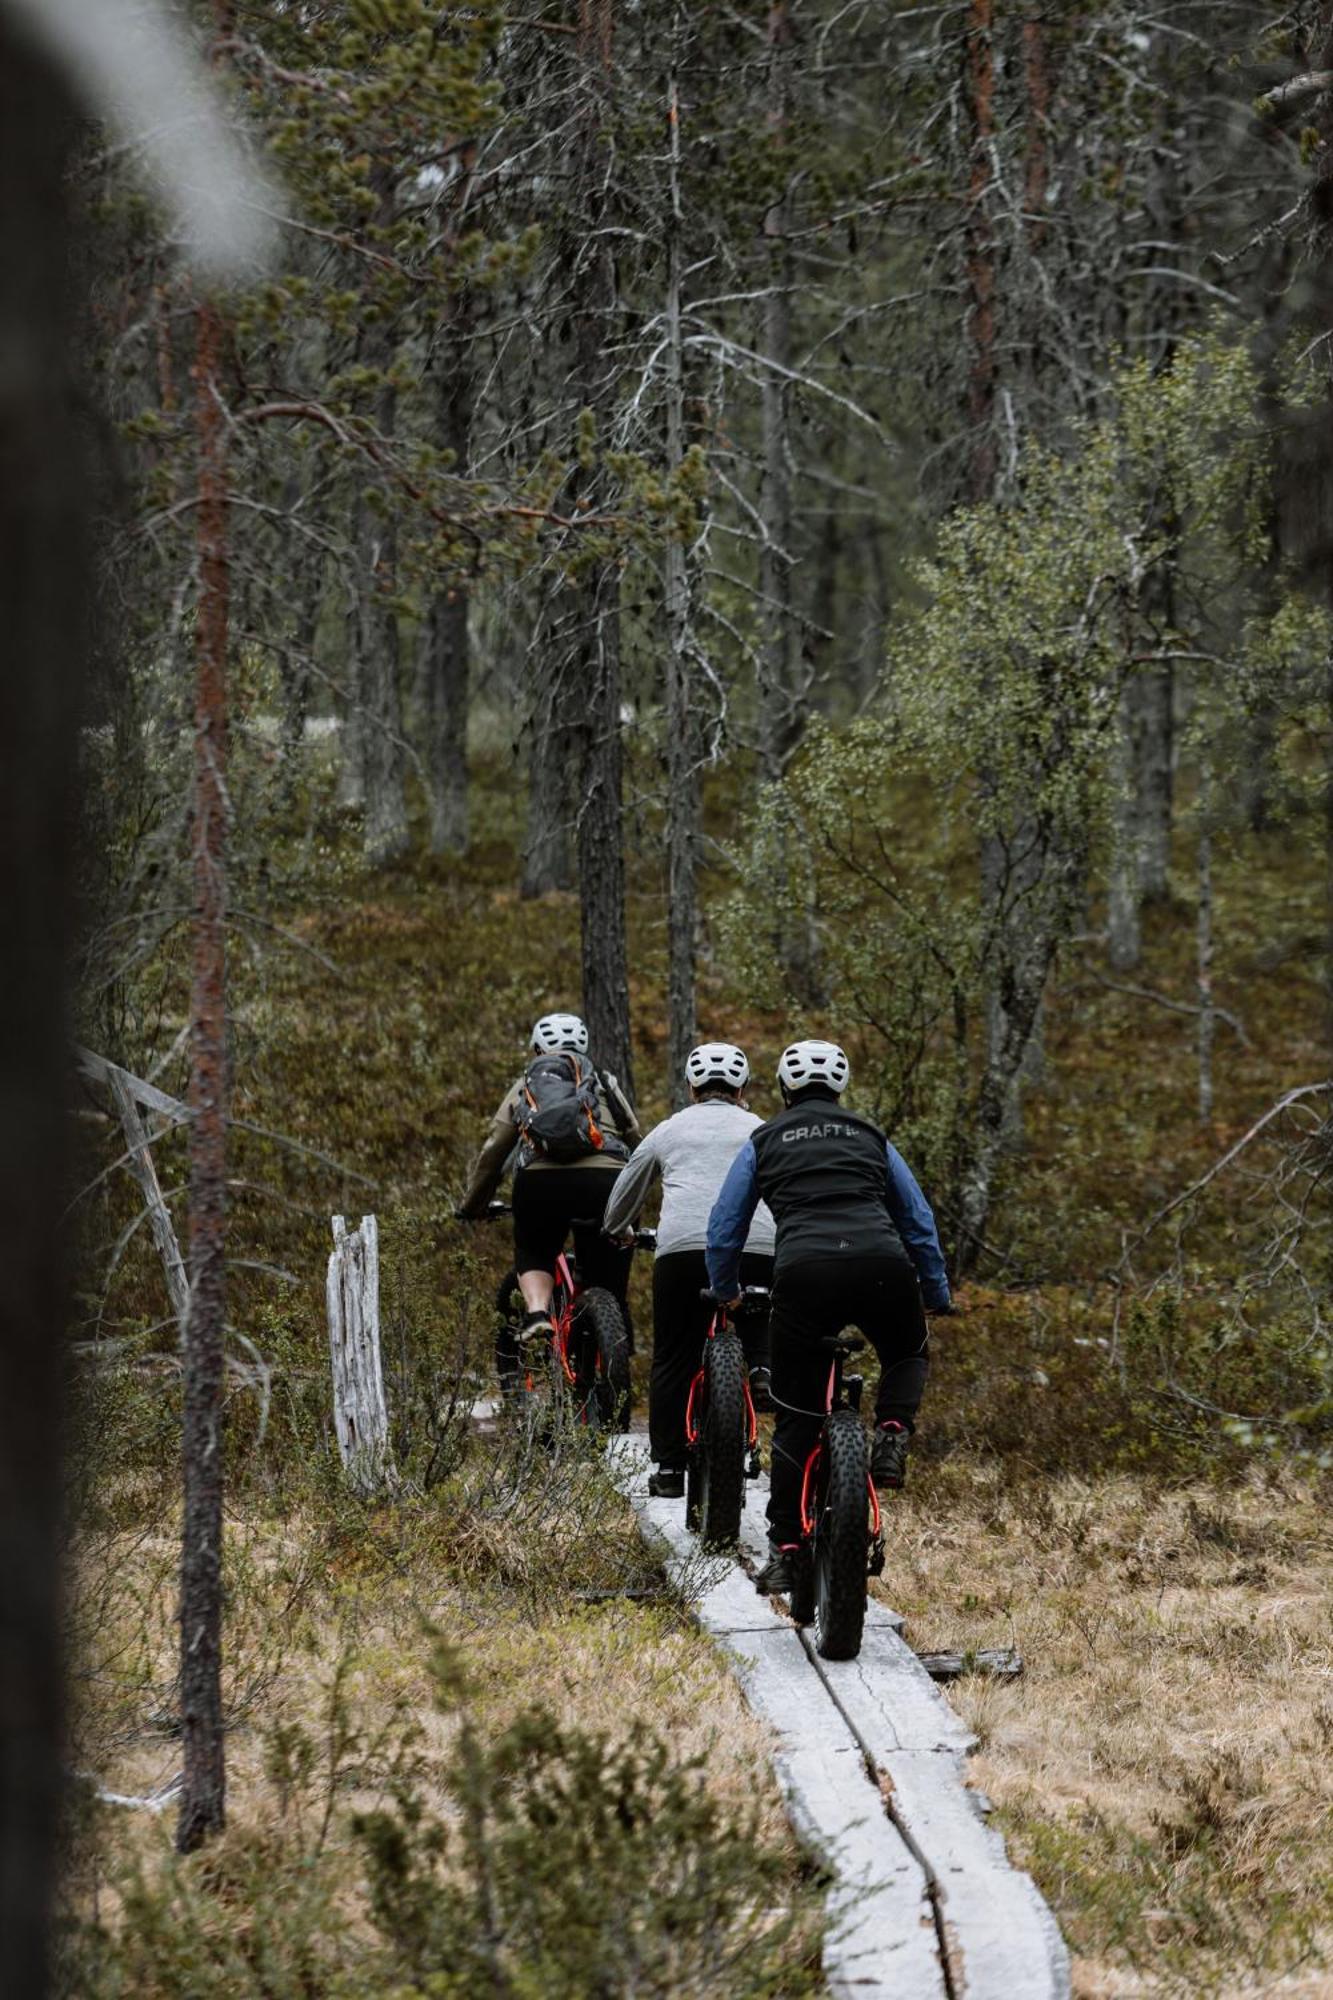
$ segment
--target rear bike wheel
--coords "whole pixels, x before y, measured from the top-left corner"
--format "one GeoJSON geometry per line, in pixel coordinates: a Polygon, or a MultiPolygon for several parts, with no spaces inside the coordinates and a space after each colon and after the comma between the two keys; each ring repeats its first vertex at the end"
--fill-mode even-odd
{"type": "Polygon", "coordinates": [[[816,1650],[825,1659],[851,1659],[860,1651],[865,1619],[868,1534],[868,1472],[865,1433],[854,1411],[837,1409],[827,1419],[824,1431],[820,1503],[815,1523],[813,1554],[813,1616],[816,1650]]]}
{"type": "Polygon", "coordinates": [[[746,1367],[742,1343],[734,1329],[728,1328],[707,1341],[704,1352],[705,1400],[698,1436],[691,1454],[687,1475],[687,1524],[695,1528],[704,1546],[729,1546],[738,1540],[744,1499],[748,1434],[748,1418],[745,1391],[746,1367]]]}
{"type": "Polygon", "coordinates": [[[624,1432],[629,1429],[630,1403],[630,1361],[628,1339],[623,1316],[615,1296],[602,1288],[589,1288],[576,1303],[570,1359],[575,1374],[572,1393],[579,1421],[593,1429],[624,1432]]]}

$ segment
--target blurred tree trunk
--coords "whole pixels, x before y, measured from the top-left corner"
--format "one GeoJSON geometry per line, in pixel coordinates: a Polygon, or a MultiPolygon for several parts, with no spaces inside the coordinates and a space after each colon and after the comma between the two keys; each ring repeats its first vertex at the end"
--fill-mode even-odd
{"type": "Polygon", "coordinates": [[[527,723],[528,786],[527,791],[527,822],[521,892],[524,899],[571,890],[575,884],[571,834],[572,806],[570,772],[574,755],[558,649],[544,614],[531,650],[530,701],[527,723]]]}
{"type": "MultiPolygon", "coordinates": [[[[667,545],[665,593],[668,634],[666,676],[668,1015],[667,1055],[669,1103],[676,1109],[689,1100],[683,1067],[697,1036],[696,987],[697,885],[702,749],[693,672],[694,594],[690,552],[675,534],[667,545]]],[[[681,145],[679,93],[674,72],[670,80],[667,123],[669,182],[667,215],[666,330],[666,459],[671,476],[677,473],[685,456],[685,369],[682,329],[683,218],[680,181],[681,145]]]]}
{"type": "Polygon", "coordinates": [[[38,2000],[49,1988],[48,1944],[61,1764],[63,1674],[60,1638],[62,1381],[68,1283],[58,1221],[69,1197],[66,1098],[69,1041],[66,1002],[72,948],[74,783],[93,582],[87,532],[90,477],[85,457],[86,407],[69,369],[81,333],[71,288],[70,171],[80,129],[63,83],[0,16],[0,438],[0,619],[5,655],[0,681],[0,892],[6,968],[0,983],[0,1357],[5,1375],[0,1407],[0,1936],[4,1944],[4,1991],[15,2000],[38,2000]]]}
{"type": "Polygon", "coordinates": [[[227,843],[226,740],[226,678],[228,635],[227,469],[225,420],[218,391],[223,330],[217,308],[207,300],[198,307],[195,377],[199,465],[197,525],[199,568],[196,669],[194,794],[191,836],[193,884],[189,1169],[191,1294],[185,1357],[183,1437],[184,1515],[180,1606],[181,1638],[180,1686],[184,1779],[177,1829],[177,1849],[189,1853],[225,1823],[225,1784],[221,1676],[222,1616],[222,1493],[227,1091],[225,951],[227,843]]]}
{"type": "Polygon", "coordinates": [[[995,63],[993,41],[993,0],[970,0],[966,46],[966,100],[970,117],[970,180],[966,230],[966,266],[969,345],[967,403],[969,446],[967,497],[975,505],[993,497],[997,467],[994,427],[997,374],[995,310],[996,254],[989,209],[993,177],[995,63]]]}
{"type": "MultiPolygon", "coordinates": [[[[467,852],[469,838],[467,732],[470,692],[469,591],[463,579],[456,578],[432,598],[426,631],[425,689],[430,803],[430,845],[432,853],[461,855],[467,852]]],[[[432,366],[438,402],[440,443],[452,456],[455,471],[465,476],[470,461],[473,382],[468,362],[466,297],[458,300],[432,366]]]]}
{"type": "MultiPolygon", "coordinates": [[[[1329,499],[1330,475],[1327,453],[1333,441],[1333,89],[1325,89],[1318,100],[1318,127],[1320,142],[1310,206],[1310,252],[1314,262],[1316,311],[1322,327],[1328,382],[1321,471],[1324,485],[1318,517],[1324,545],[1316,553],[1326,602],[1333,611],[1333,509],[1329,499]]],[[[1326,899],[1325,963],[1324,967],[1326,1048],[1333,1059],[1333,648],[1325,664],[1326,711],[1325,715],[1324,774],[1326,899]]],[[[1333,72],[1333,0],[1323,0],[1312,40],[1312,68],[1327,75],[1333,72]]]]}
{"type": "MultiPolygon", "coordinates": [[[[622,787],[620,574],[617,557],[603,556],[592,560],[578,581],[578,622],[574,640],[573,715],[578,770],[577,853],[580,899],[583,1008],[593,1051],[632,1094],[633,1084],[626,939],[622,787]]],[[[614,361],[609,355],[617,300],[617,277],[611,237],[604,136],[612,86],[612,0],[582,0],[579,43],[587,101],[583,121],[580,167],[587,212],[575,307],[574,387],[577,406],[599,414],[602,446],[615,388],[614,361]]]]}
{"type": "MultiPolygon", "coordinates": [[[[769,0],[766,123],[782,177],[781,190],[764,215],[763,232],[767,248],[767,278],[760,334],[762,447],[759,583],[759,754],[763,781],[778,785],[805,730],[810,679],[797,648],[793,588],[793,516],[790,376],[793,364],[792,307],[794,276],[791,242],[790,173],[782,154],[790,139],[795,34],[791,0],[769,0]]],[[[789,889],[778,898],[774,948],[791,992],[803,1006],[820,1006],[826,1001],[804,843],[785,810],[775,826],[774,879],[789,889]]]]}
{"type": "MultiPolygon", "coordinates": [[[[406,851],[410,836],[406,802],[399,627],[392,596],[396,588],[397,532],[391,505],[378,512],[358,489],[353,524],[359,583],[352,619],[353,684],[357,691],[365,856],[374,866],[384,865],[406,851]]],[[[388,376],[394,361],[392,330],[385,321],[374,319],[364,328],[362,344],[362,363],[385,378],[377,394],[376,422],[380,437],[391,438],[396,425],[397,392],[388,376]]],[[[391,166],[381,164],[372,169],[370,183],[378,198],[378,225],[385,232],[390,227],[395,201],[391,166]]]]}
{"type": "MultiPolygon", "coordinates": [[[[786,185],[764,215],[763,231],[767,249],[767,281],[762,314],[761,343],[764,366],[761,379],[762,448],[759,637],[759,740],[762,774],[769,783],[779,782],[802,728],[801,697],[793,683],[792,522],[788,378],[792,365],[792,263],[789,239],[789,203],[786,185]]],[[[791,108],[792,25],[789,0],[770,0],[768,26],[767,126],[776,147],[786,144],[791,108]]]]}

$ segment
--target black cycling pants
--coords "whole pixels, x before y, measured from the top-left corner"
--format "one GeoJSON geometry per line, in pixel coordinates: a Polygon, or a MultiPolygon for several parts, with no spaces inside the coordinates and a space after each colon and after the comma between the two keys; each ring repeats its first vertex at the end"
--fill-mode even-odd
{"type": "Polygon", "coordinates": [[[808,1260],[783,1270],[777,1281],[770,1323],[773,1398],[777,1407],[768,1515],[772,1540],[792,1544],[800,1538],[800,1495],[805,1463],[818,1437],[826,1407],[831,1357],[818,1343],[850,1326],[865,1334],[879,1357],[881,1371],[875,1411],[877,1424],[892,1419],[912,1429],[928,1373],[928,1331],[914,1267],[904,1257],[850,1255],[808,1260]]]}
{"type": "MultiPolygon", "coordinates": [[[[572,1228],[574,1253],[583,1285],[608,1289],[620,1304],[630,1350],[634,1349],[634,1328],[627,1290],[634,1250],[620,1248],[602,1233],[601,1222],[617,1173],[608,1168],[544,1167],[536,1171],[520,1169],[513,1176],[511,1199],[513,1213],[516,1272],[542,1270],[554,1275],[556,1261],[572,1228]]],[[[507,1337],[502,1334],[497,1343],[497,1365],[502,1373],[516,1365],[507,1337]]]]}
{"type": "MultiPolygon", "coordinates": [[[[685,1416],[690,1383],[697,1369],[714,1308],[700,1297],[708,1282],[705,1252],[686,1250],[657,1256],[653,1272],[654,1335],[649,1395],[650,1446],[652,1458],[665,1468],[683,1469],[686,1462],[685,1416]]],[[[737,1318],[748,1365],[752,1368],[768,1362],[767,1317],[765,1313],[743,1312],[737,1318]]],[[[741,1284],[772,1287],[772,1256],[746,1253],[741,1259],[741,1284]]]]}

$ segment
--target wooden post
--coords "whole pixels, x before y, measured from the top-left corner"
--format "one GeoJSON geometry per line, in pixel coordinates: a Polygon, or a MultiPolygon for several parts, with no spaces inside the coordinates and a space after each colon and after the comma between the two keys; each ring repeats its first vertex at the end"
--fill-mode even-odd
{"type": "Polygon", "coordinates": [[[399,1484],[390,1443],[380,1355],[378,1303],[378,1237],[376,1216],[364,1216],[359,1230],[348,1233],[343,1216],[332,1217],[334,1247],[328,1265],[327,1298],[336,1431],[340,1454],[350,1483],[364,1498],[395,1491],[399,1484]]]}

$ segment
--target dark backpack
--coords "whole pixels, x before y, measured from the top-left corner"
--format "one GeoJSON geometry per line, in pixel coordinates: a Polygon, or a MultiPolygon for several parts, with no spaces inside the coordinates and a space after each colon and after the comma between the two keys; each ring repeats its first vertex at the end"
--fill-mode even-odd
{"type": "Polygon", "coordinates": [[[574,1051],[558,1051],[536,1057],[525,1070],[518,1106],[518,1122],[524,1143],[543,1158],[560,1163],[571,1163],[608,1147],[599,1123],[599,1087],[596,1072],[574,1051]]]}

